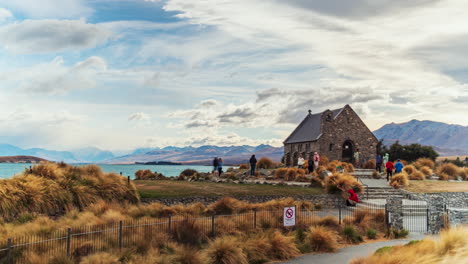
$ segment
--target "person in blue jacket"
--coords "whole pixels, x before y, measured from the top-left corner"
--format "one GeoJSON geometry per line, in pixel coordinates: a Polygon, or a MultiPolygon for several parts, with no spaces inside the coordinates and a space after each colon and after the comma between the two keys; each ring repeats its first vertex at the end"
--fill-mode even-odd
{"type": "Polygon", "coordinates": [[[403,171],[402,170],[404,166],[400,161],[400,159],[398,159],[396,164],[394,165],[395,171],[395,173],[399,173],[403,171]]]}

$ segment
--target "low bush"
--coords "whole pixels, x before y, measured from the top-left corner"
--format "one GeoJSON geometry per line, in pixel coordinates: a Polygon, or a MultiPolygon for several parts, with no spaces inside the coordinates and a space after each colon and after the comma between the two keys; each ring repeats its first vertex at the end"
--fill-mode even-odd
{"type": "Polygon", "coordinates": [[[442,163],[441,165],[437,167],[437,173],[440,177],[441,174],[445,174],[446,175],[450,178],[456,178],[459,174],[459,167],[451,163],[442,163]]]}
{"type": "Polygon", "coordinates": [[[408,175],[406,173],[402,172],[394,175],[390,178],[390,185],[395,188],[405,187],[409,185],[408,175]]]}
{"type": "Polygon", "coordinates": [[[357,179],[351,175],[343,173],[342,174],[336,173],[334,174],[326,177],[325,180],[325,187],[327,192],[330,193],[339,193],[341,192],[340,188],[348,190],[349,188],[353,189],[356,193],[362,193],[363,189],[363,186],[359,183],[357,179]]]}
{"type": "Polygon", "coordinates": [[[239,167],[239,169],[244,170],[248,169],[251,167],[249,166],[251,165],[247,164],[243,163],[245,164],[240,164],[239,167]]]}
{"type": "Polygon", "coordinates": [[[372,178],[375,179],[380,179],[381,177],[380,173],[378,171],[374,170],[372,174],[372,178]]]}
{"type": "Polygon", "coordinates": [[[213,241],[209,243],[208,247],[206,250],[206,255],[208,259],[208,263],[213,264],[248,264],[248,260],[246,255],[243,251],[241,245],[238,240],[234,237],[226,236],[228,237],[223,237],[217,238],[213,241]]]}
{"type": "Polygon", "coordinates": [[[435,163],[432,159],[426,158],[419,158],[413,163],[416,168],[420,169],[425,166],[431,169],[433,169],[435,165],[435,163]]]}
{"type": "Polygon", "coordinates": [[[439,173],[438,176],[439,176],[439,180],[448,181],[450,178],[448,174],[444,173],[439,173]]]}
{"type": "Polygon", "coordinates": [[[274,178],[275,177],[277,179],[286,179],[288,171],[288,168],[279,168],[275,170],[274,178]]]}
{"type": "Polygon", "coordinates": [[[367,161],[361,166],[365,169],[375,169],[376,167],[376,161],[375,159],[371,159],[367,161]]]}
{"type": "Polygon", "coordinates": [[[166,177],[160,173],[154,172],[154,174],[151,170],[147,169],[145,170],[139,170],[135,172],[135,180],[161,180],[166,179],[166,177]]]}
{"type": "Polygon", "coordinates": [[[273,259],[286,260],[296,256],[300,253],[294,242],[294,238],[282,235],[280,232],[276,231],[269,235],[269,242],[271,246],[269,254],[273,259]]]}
{"type": "Polygon", "coordinates": [[[329,160],[327,156],[321,155],[320,157],[319,166],[324,166],[326,167],[329,162],[329,160]]]}
{"type": "Polygon", "coordinates": [[[416,170],[414,171],[409,175],[409,179],[412,180],[425,180],[426,177],[425,176],[422,172],[416,170]]]}
{"type": "Polygon", "coordinates": [[[203,229],[201,225],[197,223],[194,218],[185,218],[185,219],[173,223],[173,228],[171,228],[172,235],[175,241],[183,244],[194,245],[199,245],[206,242],[207,238],[203,229]]]}
{"type": "Polygon", "coordinates": [[[418,170],[412,165],[408,165],[404,167],[403,170],[406,174],[410,175],[414,172],[418,170]]]}
{"type": "Polygon", "coordinates": [[[337,230],[341,227],[340,226],[339,222],[337,218],[333,216],[327,216],[322,218],[318,221],[318,225],[324,226],[332,229],[337,230]]]}
{"type": "Polygon", "coordinates": [[[432,176],[433,171],[432,170],[432,169],[427,166],[423,166],[420,168],[420,172],[427,178],[431,176],[432,176]]]}
{"type": "Polygon", "coordinates": [[[271,159],[264,157],[263,157],[259,159],[256,166],[258,170],[259,169],[271,169],[275,168],[275,161],[274,163],[271,159]]]}
{"type": "Polygon", "coordinates": [[[356,244],[362,242],[363,240],[362,236],[359,233],[355,228],[355,227],[351,225],[348,225],[344,227],[342,231],[342,236],[343,234],[344,239],[350,243],[356,244]]]}
{"type": "Polygon", "coordinates": [[[318,177],[317,176],[313,176],[310,180],[311,184],[310,187],[318,187],[322,188],[323,186],[323,181],[318,177]]]}
{"type": "Polygon", "coordinates": [[[366,236],[370,239],[376,239],[377,237],[377,231],[374,229],[368,229],[366,232],[366,236]]]}
{"type": "Polygon", "coordinates": [[[396,239],[408,237],[409,233],[406,229],[397,230],[399,229],[390,228],[387,232],[386,236],[389,238],[394,238],[396,239]]]}
{"type": "Polygon", "coordinates": [[[197,171],[193,169],[186,169],[180,173],[179,177],[185,177],[185,178],[194,176],[199,173],[197,172],[199,171],[197,171]]]}
{"type": "Polygon", "coordinates": [[[309,229],[306,235],[305,240],[310,246],[313,251],[332,252],[336,250],[338,246],[336,233],[334,231],[330,230],[323,226],[313,226],[309,228],[309,229]]]}

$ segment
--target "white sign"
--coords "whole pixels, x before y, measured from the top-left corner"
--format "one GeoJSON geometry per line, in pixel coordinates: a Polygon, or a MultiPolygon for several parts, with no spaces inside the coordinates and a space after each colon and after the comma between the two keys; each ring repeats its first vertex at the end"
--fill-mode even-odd
{"type": "Polygon", "coordinates": [[[296,220],[295,222],[296,216],[296,210],[295,206],[291,207],[286,207],[284,208],[283,221],[285,227],[291,226],[295,226],[296,220]]]}

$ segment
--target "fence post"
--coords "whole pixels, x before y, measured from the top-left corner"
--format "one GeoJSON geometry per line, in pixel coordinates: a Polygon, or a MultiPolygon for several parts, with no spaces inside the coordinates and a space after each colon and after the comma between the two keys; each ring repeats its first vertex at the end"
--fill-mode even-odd
{"type": "Polygon", "coordinates": [[[67,252],[66,251],[68,257],[69,255],[70,257],[71,241],[71,228],[67,228],[67,250],[66,248],[67,252]]]}
{"type": "Polygon", "coordinates": [[[257,208],[252,209],[254,210],[254,230],[256,228],[257,224],[257,208]]]}
{"type": "Polygon", "coordinates": [[[120,172],[120,176],[124,175],[122,174],[124,173],[120,172]]]}
{"type": "Polygon", "coordinates": [[[215,215],[212,215],[211,222],[211,234],[213,238],[215,235],[215,215]]]}
{"type": "Polygon", "coordinates": [[[11,264],[11,253],[12,239],[10,238],[8,238],[7,243],[7,264],[11,264]]]}
{"type": "Polygon", "coordinates": [[[121,251],[122,247],[123,231],[123,222],[121,219],[119,222],[119,248],[121,251]]]}
{"type": "Polygon", "coordinates": [[[429,208],[426,208],[426,233],[430,232],[429,231],[429,208]]]}
{"type": "Polygon", "coordinates": [[[168,217],[168,233],[172,232],[171,231],[171,220],[172,216],[170,214],[168,217]]]}
{"type": "Polygon", "coordinates": [[[130,184],[130,176],[127,176],[127,182],[129,186],[130,184]]]}
{"type": "Polygon", "coordinates": [[[342,220],[342,206],[340,202],[339,207],[339,223],[341,226],[342,220]]]}

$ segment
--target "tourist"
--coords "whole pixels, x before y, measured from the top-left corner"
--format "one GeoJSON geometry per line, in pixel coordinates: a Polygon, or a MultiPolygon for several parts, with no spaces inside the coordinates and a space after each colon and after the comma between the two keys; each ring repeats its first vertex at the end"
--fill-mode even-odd
{"type": "Polygon", "coordinates": [[[383,158],[383,164],[386,165],[386,164],[389,160],[389,154],[387,153],[386,152],[383,158]]]}
{"type": "Polygon", "coordinates": [[[382,162],[382,158],[380,154],[378,154],[376,158],[376,169],[380,174],[381,172],[382,162]]]}
{"type": "Polygon", "coordinates": [[[252,155],[249,161],[250,165],[250,175],[253,176],[255,175],[255,172],[257,160],[255,157],[255,155],[252,155]]]}
{"type": "Polygon", "coordinates": [[[398,159],[396,164],[395,165],[395,173],[401,173],[404,166],[400,161],[400,159],[398,159]]]}
{"type": "Polygon", "coordinates": [[[314,163],[313,156],[311,155],[309,155],[308,164],[308,172],[309,174],[313,173],[314,169],[314,163]]]}
{"type": "Polygon", "coordinates": [[[218,172],[220,177],[222,173],[223,172],[222,168],[223,164],[223,162],[222,158],[219,158],[218,161],[218,172]]]}
{"type": "Polygon", "coordinates": [[[349,206],[356,206],[357,203],[359,203],[359,198],[355,191],[352,188],[340,188],[338,185],[337,188],[343,191],[348,193],[348,196],[346,200],[346,205],[349,206]],[[345,190],[347,189],[347,191],[345,190]]]}
{"type": "Polygon", "coordinates": [[[387,181],[389,181],[389,179],[392,175],[392,174],[394,167],[393,163],[391,161],[387,161],[385,165],[386,167],[387,177],[387,181]]]}
{"type": "Polygon", "coordinates": [[[316,152],[314,152],[313,160],[314,162],[314,167],[317,169],[319,167],[320,157],[318,153],[316,152]]]}
{"type": "Polygon", "coordinates": [[[360,166],[360,162],[361,154],[359,150],[358,148],[354,154],[355,167],[356,166],[358,169],[360,166]]]}
{"type": "Polygon", "coordinates": [[[216,156],[213,161],[213,172],[211,173],[215,174],[216,174],[216,173],[218,170],[218,159],[216,156]]]}
{"type": "Polygon", "coordinates": [[[300,154],[298,159],[298,163],[296,164],[298,164],[298,168],[301,168],[302,169],[305,162],[304,158],[303,158],[302,154],[300,154]]]}

